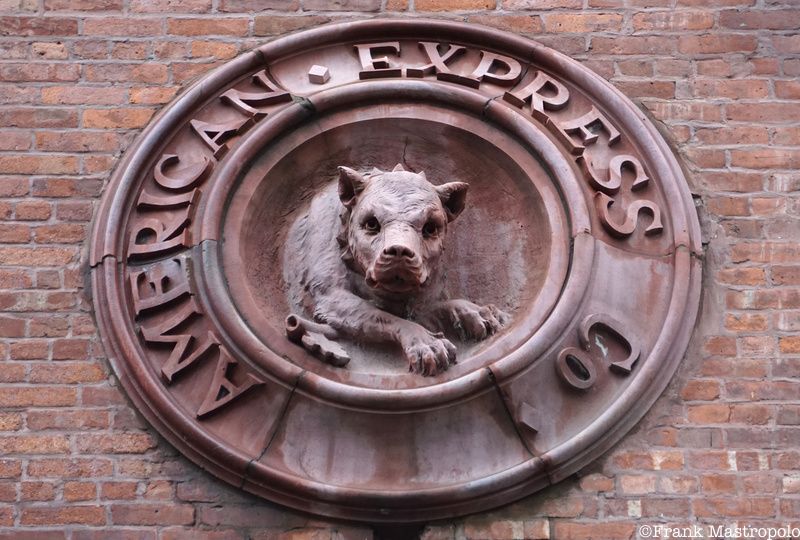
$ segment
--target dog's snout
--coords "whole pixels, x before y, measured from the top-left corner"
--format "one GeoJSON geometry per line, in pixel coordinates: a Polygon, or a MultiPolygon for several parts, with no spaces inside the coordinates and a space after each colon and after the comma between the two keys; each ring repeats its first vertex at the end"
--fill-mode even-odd
{"type": "Polygon", "coordinates": [[[409,247],[403,245],[395,244],[387,247],[383,249],[383,255],[389,257],[406,258],[410,259],[414,258],[415,254],[409,247]]]}

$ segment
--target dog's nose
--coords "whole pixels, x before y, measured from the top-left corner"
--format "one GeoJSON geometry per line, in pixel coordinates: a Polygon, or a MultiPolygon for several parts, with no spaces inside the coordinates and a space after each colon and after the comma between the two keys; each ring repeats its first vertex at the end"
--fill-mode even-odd
{"type": "Polygon", "coordinates": [[[409,259],[414,258],[414,253],[411,249],[406,246],[397,244],[384,248],[383,254],[388,257],[398,257],[396,258],[404,257],[409,259]]]}

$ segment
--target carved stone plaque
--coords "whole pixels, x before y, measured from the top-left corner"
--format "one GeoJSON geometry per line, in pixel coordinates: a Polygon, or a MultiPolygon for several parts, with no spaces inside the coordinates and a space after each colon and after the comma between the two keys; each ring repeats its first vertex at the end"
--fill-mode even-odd
{"type": "Polygon", "coordinates": [[[423,521],[479,511],[510,502],[572,474],[607,450],[640,418],[665,387],[685,351],[699,305],[699,227],[682,171],[653,124],[616,89],[575,61],[527,39],[481,27],[443,21],[391,19],[341,23],[291,35],[246,53],[200,80],[160,113],[126,154],[106,192],[94,230],[90,256],[95,309],[107,351],[126,392],[153,426],[188,457],[225,481],[279,503],[317,514],[375,522],[423,521]]]}

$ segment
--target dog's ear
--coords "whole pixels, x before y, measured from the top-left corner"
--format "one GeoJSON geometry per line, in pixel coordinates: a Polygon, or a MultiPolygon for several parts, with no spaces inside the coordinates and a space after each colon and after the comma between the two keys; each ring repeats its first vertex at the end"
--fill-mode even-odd
{"type": "Polygon", "coordinates": [[[465,208],[467,192],[469,185],[463,182],[451,182],[438,186],[434,186],[438,194],[449,221],[453,221],[465,208]]]}
{"type": "Polygon", "coordinates": [[[358,196],[366,186],[368,179],[349,167],[341,166],[338,167],[339,173],[338,194],[343,205],[348,208],[352,208],[355,204],[358,196]]]}

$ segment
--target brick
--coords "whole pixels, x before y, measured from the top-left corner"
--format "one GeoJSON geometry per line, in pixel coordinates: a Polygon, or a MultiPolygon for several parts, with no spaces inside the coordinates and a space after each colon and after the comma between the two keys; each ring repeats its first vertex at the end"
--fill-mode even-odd
{"type": "Polygon", "coordinates": [[[784,123],[792,121],[793,115],[800,114],[800,103],[785,103],[763,102],[756,104],[744,104],[734,103],[726,106],[726,115],[729,120],[762,123],[784,123]]]}
{"type": "Polygon", "coordinates": [[[80,59],[103,59],[108,57],[109,45],[108,41],[99,39],[80,39],[72,42],[72,53],[75,58],[80,59]]]}
{"type": "Polygon", "coordinates": [[[123,88],[87,86],[76,86],[53,86],[42,88],[42,102],[47,104],[58,105],[111,105],[123,103],[127,102],[127,91],[123,88]]]}
{"type": "Polygon", "coordinates": [[[28,194],[30,182],[26,176],[0,176],[0,197],[23,197],[28,194]]]}
{"type": "MultiPolygon", "coordinates": [[[[693,91],[693,96],[698,97],[718,98],[739,99],[752,99],[765,98],[769,96],[769,85],[767,81],[763,80],[728,80],[706,79],[697,79],[692,83],[693,91]]],[[[739,144],[747,144],[744,140],[739,144]]]]}
{"type": "Polygon", "coordinates": [[[146,60],[149,56],[150,43],[146,42],[118,42],[113,44],[111,52],[111,57],[115,59],[126,60],[146,60]]]}
{"type": "Polygon", "coordinates": [[[20,387],[6,386],[0,388],[0,406],[6,407],[55,406],[71,406],[77,404],[77,391],[73,388],[39,385],[35,387],[20,387]]]}
{"type": "Polygon", "coordinates": [[[30,226],[23,224],[0,224],[0,242],[9,243],[26,243],[30,241],[30,226]]]}
{"type": "Polygon", "coordinates": [[[642,54],[647,55],[666,55],[673,54],[676,49],[677,38],[670,36],[625,36],[623,37],[592,37],[591,44],[593,53],[603,54],[626,55],[642,54]]]}
{"type": "Polygon", "coordinates": [[[685,35],[680,37],[678,45],[678,52],[691,55],[698,54],[709,54],[739,52],[754,52],[757,46],[757,40],[755,36],[750,35],[728,34],[710,34],[701,36],[685,35]]]}
{"type": "Polygon", "coordinates": [[[11,63],[0,65],[0,80],[7,82],[50,82],[77,81],[80,76],[80,67],[76,65],[65,64],[27,63],[21,64],[11,63]]]}
{"type": "Polygon", "coordinates": [[[775,500],[762,498],[738,498],[732,499],[728,498],[704,497],[705,498],[695,499],[692,504],[694,513],[698,517],[718,517],[722,516],[730,518],[745,517],[771,517],[775,515],[775,500]]]}
{"type": "Polygon", "coordinates": [[[86,67],[86,80],[93,82],[113,82],[128,83],[132,82],[149,83],[166,83],[168,78],[168,70],[166,65],[159,63],[148,62],[144,63],[128,64],[127,63],[115,64],[104,64],[90,65],[86,67]]]}
{"type": "Polygon", "coordinates": [[[0,246],[0,264],[16,266],[62,266],[71,262],[76,259],[76,253],[73,248],[29,247],[4,247],[0,246]]]}
{"type": "Polygon", "coordinates": [[[54,483],[50,482],[32,482],[28,481],[20,484],[20,501],[51,501],[55,499],[56,492],[54,483]]]}
{"type": "Polygon", "coordinates": [[[136,17],[123,17],[121,18],[104,16],[106,17],[88,18],[84,20],[82,34],[88,36],[150,36],[163,34],[162,27],[162,21],[159,19],[155,19],[136,17]]]}
{"type": "Polygon", "coordinates": [[[19,430],[22,426],[22,415],[18,413],[12,413],[0,413],[0,431],[14,431],[19,430]]]}
{"type": "Polygon", "coordinates": [[[88,501],[96,499],[97,495],[97,487],[95,483],[78,481],[73,481],[69,482],[65,482],[63,489],[63,496],[64,500],[69,502],[88,501]]]}
{"type": "Polygon", "coordinates": [[[764,148],[760,149],[737,150],[731,151],[731,162],[733,166],[752,169],[793,169],[800,168],[800,150],[790,149],[782,149],[764,148]]]}
{"type": "MultiPolygon", "coordinates": [[[[790,146],[800,146],[800,128],[796,127],[777,127],[773,129],[773,143],[777,145],[790,146]]],[[[797,99],[800,99],[799,95],[797,99]]]]}
{"type": "Polygon", "coordinates": [[[778,53],[785,54],[800,53],[800,35],[773,35],[769,38],[771,41],[773,46],[778,53]]]}
{"type": "Polygon", "coordinates": [[[510,521],[500,520],[496,520],[488,523],[472,522],[465,523],[464,528],[464,533],[467,538],[490,538],[500,540],[511,540],[517,537],[514,530],[514,523],[510,521]]]}
{"type": "Polygon", "coordinates": [[[732,423],[738,423],[752,425],[764,425],[770,422],[773,416],[771,407],[758,404],[736,404],[731,407],[731,415],[730,419],[732,423]]]}
{"type": "Polygon", "coordinates": [[[236,44],[230,43],[211,41],[193,41],[191,45],[191,55],[194,57],[207,57],[225,59],[234,57],[238,52],[238,47],[236,44]]]}
{"type": "MultiPolygon", "coordinates": [[[[419,11],[450,11],[483,10],[494,9],[495,5],[494,0],[415,0],[415,9],[419,11]]],[[[315,0],[319,4],[325,0],[315,0]]],[[[304,5],[309,1],[304,0],[304,5]]],[[[338,0],[342,2],[347,0],[338,0]]]]}
{"type": "Polygon", "coordinates": [[[625,94],[630,97],[638,98],[651,97],[665,99],[673,98],[675,95],[675,83],[671,81],[661,81],[651,80],[649,81],[615,81],[615,86],[625,94]]]}
{"type": "Polygon", "coordinates": [[[800,10],[794,9],[787,10],[726,10],[719,13],[719,25],[722,27],[738,30],[769,29],[776,30],[796,30],[800,25],[800,10]]]}
{"type": "Polygon", "coordinates": [[[167,34],[188,36],[221,35],[243,36],[247,34],[249,22],[247,18],[197,18],[175,19],[168,19],[167,24],[167,34]]]}
{"type": "Polygon", "coordinates": [[[52,155],[10,154],[0,155],[0,170],[8,174],[74,174],[79,172],[79,163],[77,157],[71,156],[52,155]]]}
{"type": "Polygon", "coordinates": [[[692,405],[687,408],[687,419],[694,424],[714,424],[727,423],[730,418],[730,406],[726,404],[706,404],[702,405],[692,405]]]}
{"type": "Polygon", "coordinates": [[[622,15],[611,13],[551,13],[544,16],[545,27],[548,32],[556,32],[579,33],[598,31],[611,32],[618,31],[621,27],[623,19],[622,15]]]}
{"type": "Polygon", "coordinates": [[[593,540],[624,540],[633,538],[637,525],[633,523],[612,521],[603,523],[601,522],[585,523],[565,521],[557,521],[553,523],[553,538],[557,538],[561,540],[585,540],[590,538],[593,540]]]}
{"type": "Polygon", "coordinates": [[[695,476],[687,475],[677,475],[673,476],[662,476],[658,478],[657,491],[661,493],[672,494],[686,494],[695,493],[698,488],[698,481],[695,476]]]}
{"type": "Polygon", "coordinates": [[[91,458],[59,458],[31,459],[27,467],[27,473],[30,477],[41,478],[74,478],[103,477],[110,476],[113,471],[113,465],[111,460],[104,458],[95,457],[91,458]]]}
{"type": "Polygon", "coordinates": [[[591,474],[580,479],[580,485],[581,489],[588,492],[599,492],[612,491],[614,488],[614,480],[607,476],[600,474],[591,474]]]}
{"type": "Polygon", "coordinates": [[[17,37],[28,36],[63,36],[76,35],[78,30],[78,20],[74,18],[50,17],[20,17],[0,16],[0,36],[13,36],[17,37]]]}
{"type": "Polygon", "coordinates": [[[68,506],[62,507],[52,506],[44,507],[26,508],[22,510],[20,518],[20,523],[27,526],[38,525],[67,525],[71,524],[80,525],[91,525],[98,526],[106,523],[105,510],[103,506],[68,506]]]}
{"type": "Polygon", "coordinates": [[[722,107],[718,105],[704,103],[682,102],[664,102],[657,101],[646,103],[647,108],[659,119],[666,122],[675,121],[689,121],[712,122],[718,122],[722,120],[722,107]]]}
{"type": "Polygon", "coordinates": [[[48,315],[40,317],[32,317],[29,324],[28,333],[28,337],[53,337],[66,336],[69,330],[68,320],[62,315],[48,315]]]}
{"type": "Polygon", "coordinates": [[[222,64],[221,60],[216,62],[196,63],[174,63],[172,67],[173,73],[173,82],[180,84],[195,79],[205,74],[216,67],[222,64]]]}
{"type": "Polygon", "coordinates": [[[114,504],[110,506],[111,514],[111,519],[114,524],[129,525],[190,525],[194,523],[194,506],[174,504],[169,505],[133,504],[114,504]]]}
{"type": "Polygon", "coordinates": [[[89,128],[111,129],[120,128],[130,129],[144,127],[155,112],[150,108],[136,108],[134,109],[88,109],[84,111],[83,118],[84,127],[89,128]]]}
{"type": "Polygon", "coordinates": [[[121,11],[123,6],[123,0],[44,0],[44,9],[50,11],[57,11],[61,10],[66,11],[121,11]]]}
{"type": "Polygon", "coordinates": [[[695,11],[671,11],[669,12],[647,12],[634,14],[632,18],[633,27],[635,31],[693,31],[709,29],[713,26],[714,20],[713,12],[695,11]]]}
{"type": "Polygon", "coordinates": [[[26,421],[28,428],[36,431],[49,429],[70,430],[103,429],[110,425],[110,416],[108,411],[98,410],[82,410],[46,409],[44,410],[32,410],[28,412],[26,421]]]}
{"type": "MultiPolygon", "coordinates": [[[[212,0],[131,0],[129,6],[130,12],[141,13],[205,13],[211,11],[212,0]]],[[[276,7],[283,9],[293,9],[283,1],[279,4],[275,0],[276,7]]],[[[269,9],[266,6],[262,9],[269,9]]]]}
{"type": "Polygon", "coordinates": [[[169,102],[175,95],[178,89],[177,87],[135,87],[130,89],[130,102],[133,104],[161,104],[169,102]]]}
{"type": "Polygon", "coordinates": [[[5,454],[60,454],[69,451],[69,441],[65,436],[57,435],[20,435],[18,436],[0,436],[0,453],[5,454]]]}
{"type": "Polygon", "coordinates": [[[540,16],[528,15],[482,15],[473,15],[468,18],[468,22],[476,24],[480,24],[512,32],[524,34],[527,33],[541,32],[543,28],[540,16]]]}
{"type": "Polygon", "coordinates": [[[735,493],[737,488],[736,485],[736,476],[729,474],[715,474],[711,475],[703,475],[701,478],[701,488],[704,492],[711,493],[717,493],[721,492],[730,493],[735,493]]]}
{"type": "Polygon", "coordinates": [[[98,382],[104,380],[106,376],[105,372],[100,364],[87,362],[61,362],[51,365],[45,365],[37,364],[32,366],[29,377],[31,382],[40,383],[65,384],[74,384],[98,382]]]}
{"type": "Polygon", "coordinates": [[[87,434],[77,440],[77,447],[81,452],[103,454],[114,454],[143,453],[155,447],[155,442],[151,436],[145,433],[113,433],[109,434],[87,434]]]}
{"type": "Polygon", "coordinates": [[[762,314],[746,314],[727,314],[725,320],[725,328],[730,331],[735,332],[739,332],[750,333],[767,331],[769,324],[767,317],[762,314]]]}
{"type": "Polygon", "coordinates": [[[137,482],[127,481],[119,481],[117,482],[104,482],[101,486],[101,498],[109,500],[124,500],[136,498],[137,486],[138,486],[137,482]]]}
{"type": "MultiPolygon", "coordinates": [[[[681,397],[685,400],[691,401],[695,400],[710,401],[719,397],[720,393],[720,386],[718,382],[714,380],[707,380],[694,380],[687,382],[681,392],[681,397]]],[[[733,349],[735,350],[735,343],[733,349]]]]}
{"type": "Polygon", "coordinates": [[[621,475],[618,480],[621,494],[626,495],[640,495],[655,492],[656,486],[656,477],[652,475],[621,475]]]}
{"type": "Polygon", "coordinates": [[[31,133],[27,131],[21,131],[17,132],[11,131],[7,131],[3,134],[3,138],[0,141],[0,151],[24,151],[30,149],[31,145],[31,133]]]}
{"type": "MultiPolygon", "coordinates": [[[[725,128],[703,128],[697,129],[695,136],[700,143],[712,145],[742,145],[769,144],[769,132],[766,127],[754,126],[729,126],[725,128]]],[[[734,173],[726,171],[725,173],[706,173],[705,176],[719,180],[721,182],[708,187],[721,191],[760,191],[764,188],[761,176],[743,173],[734,173]],[[733,177],[733,180],[740,181],[746,180],[746,189],[725,189],[723,176],[733,177]]],[[[726,184],[733,184],[730,180],[726,184]]]]}
{"type": "MultiPolygon", "coordinates": [[[[50,108],[0,108],[0,123],[6,127],[35,128],[74,128],[78,126],[78,116],[77,111],[64,109],[50,108]]],[[[8,174],[5,170],[2,174],[8,174]]]]}
{"type": "Polygon", "coordinates": [[[535,9],[539,10],[564,8],[569,9],[580,9],[584,6],[582,0],[502,0],[502,8],[509,10],[526,10],[535,9]]]}
{"type": "Polygon", "coordinates": [[[34,233],[35,242],[39,244],[62,244],[79,243],[85,240],[87,236],[86,226],[81,224],[59,224],[55,225],[48,225],[35,228],[34,233]]]}
{"type": "Polygon", "coordinates": [[[41,131],[36,133],[36,145],[37,149],[48,152],[113,152],[118,150],[121,145],[120,137],[114,133],[79,131],[41,131]]]}
{"type": "Polygon", "coordinates": [[[255,16],[254,21],[253,34],[256,36],[266,36],[282,34],[316,26],[329,22],[330,18],[322,16],[313,15],[305,16],[288,16],[271,15],[267,16],[255,16]]]}
{"type": "Polygon", "coordinates": [[[254,12],[266,10],[277,10],[289,12],[298,10],[300,6],[300,0],[221,0],[219,6],[219,10],[223,12],[254,12]]]}

